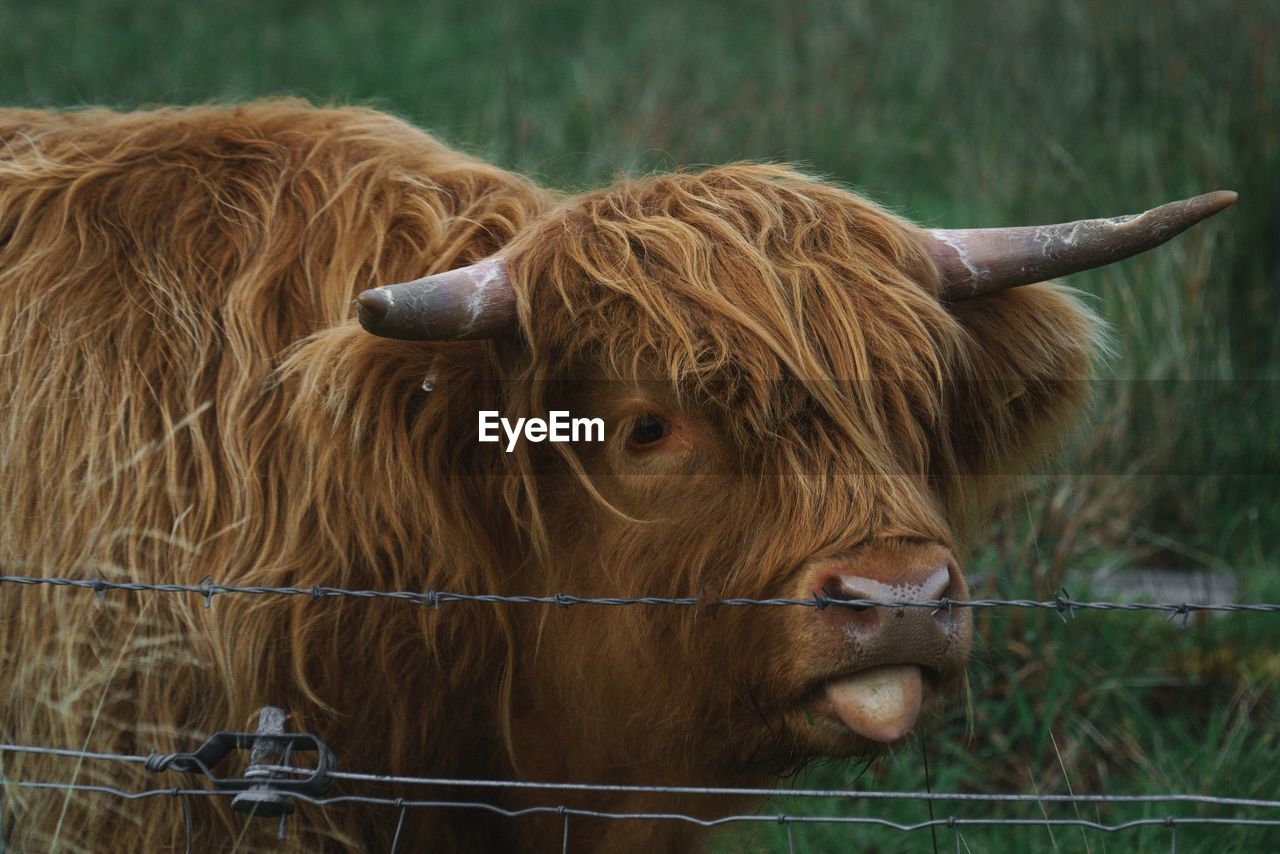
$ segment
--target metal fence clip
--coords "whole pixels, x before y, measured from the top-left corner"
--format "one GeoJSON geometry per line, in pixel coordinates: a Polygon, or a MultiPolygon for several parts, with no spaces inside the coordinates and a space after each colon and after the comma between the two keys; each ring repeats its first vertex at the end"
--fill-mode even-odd
{"type": "Polygon", "coordinates": [[[294,807],[289,797],[299,794],[314,797],[322,796],[333,784],[332,773],[336,771],[336,761],[331,750],[315,736],[305,733],[289,733],[284,731],[285,711],[277,707],[269,706],[261,708],[257,732],[215,732],[194,752],[151,757],[146,764],[151,771],[174,770],[186,773],[202,773],[217,790],[238,792],[231,803],[232,808],[259,817],[275,817],[290,814],[294,807]],[[242,777],[219,777],[213,771],[231,752],[250,750],[249,763],[242,777]],[[288,763],[297,753],[315,753],[315,767],[297,769],[299,774],[310,772],[305,778],[281,777],[281,766],[293,767],[288,763]]]}

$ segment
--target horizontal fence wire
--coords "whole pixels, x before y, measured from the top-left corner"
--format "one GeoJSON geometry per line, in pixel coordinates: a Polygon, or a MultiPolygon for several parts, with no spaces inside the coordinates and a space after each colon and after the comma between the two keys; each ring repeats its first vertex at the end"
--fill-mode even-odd
{"type": "Polygon", "coordinates": [[[832,607],[864,608],[868,607],[919,608],[946,610],[954,608],[1025,608],[1057,611],[1064,619],[1080,610],[1165,613],[1169,619],[1199,612],[1229,612],[1280,613],[1280,603],[1155,603],[1076,600],[1064,592],[1049,600],[981,598],[960,600],[947,598],[920,600],[870,599],[837,599],[818,594],[809,598],[693,597],[592,597],[558,593],[547,595],[476,594],[435,590],[417,591],[403,590],[387,591],[320,586],[255,586],[221,584],[208,579],[192,584],[111,581],[101,577],[83,578],[0,575],[0,585],[58,587],[91,591],[101,595],[114,591],[196,595],[203,598],[207,608],[215,596],[228,595],[299,597],[315,600],[342,598],[369,600],[393,600],[434,607],[453,602],[570,606],[664,606],[704,608],[733,607],[803,607],[821,609],[832,607]]]}
{"type": "MultiPolygon", "coordinates": [[[[952,816],[907,824],[870,816],[803,815],[759,813],[735,814],[706,819],[682,813],[664,812],[628,812],[597,810],[559,805],[508,809],[490,803],[453,800],[425,800],[358,795],[318,797],[292,792],[289,798],[317,806],[348,804],[376,805],[405,809],[457,809],[482,810],[510,818],[538,815],[557,815],[618,820],[647,820],[680,821],[708,828],[743,822],[873,825],[908,832],[935,827],[973,826],[1080,827],[1109,832],[1147,826],[1218,825],[1280,827],[1280,819],[1229,817],[1170,816],[1132,820],[1110,824],[1077,818],[1018,818],[988,817],[966,818],[952,816]]],[[[7,781],[3,784],[24,788],[106,794],[128,800],[185,796],[233,797],[237,792],[175,787],[130,791],[110,786],[69,782],[7,781]]]]}
{"type": "MultiPolygon", "coordinates": [[[[832,798],[854,800],[929,800],[959,802],[1121,804],[1159,803],[1181,803],[1269,809],[1280,809],[1280,800],[1241,798],[1193,794],[1151,794],[1137,795],[908,792],[872,790],[726,787],[607,784],[426,777],[332,770],[325,773],[331,779],[363,783],[526,790],[712,796],[744,796],[766,798],[832,798]]],[[[0,753],[33,754],[146,765],[161,769],[167,766],[166,757],[155,754],[119,754],[29,745],[0,744],[0,753]]],[[[258,772],[310,776],[315,768],[265,764],[253,766],[258,772]]]]}
{"type": "MultiPolygon", "coordinates": [[[[967,793],[601,784],[423,777],[331,770],[325,773],[330,779],[351,784],[385,784],[496,790],[518,789],[552,792],[659,794],[686,796],[742,796],[766,799],[809,798],[885,801],[924,801],[930,804],[930,820],[909,824],[867,815],[794,815],[760,812],[705,818],[678,812],[627,812],[589,809],[561,804],[508,809],[498,804],[458,799],[412,799],[355,793],[321,796],[289,791],[288,799],[323,807],[345,804],[390,807],[400,816],[391,850],[395,851],[407,809],[482,811],[511,819],[550,814],[564,819],[566,851],[570,817],[625,821],[673,821],[709,828],[738,823],[776,823],[787,826],[788,848],[792,848],[791,825],[873,826],[904,832],[941,828],[952,828],[959,847],[961,827],[1075,827],[1109,833],[1145,827],[1167,827],[1176,852],[1178,826],[1236,826],[1280,828],[1280,818],[1167,816],[1108,823],[1080,818],[957,817],[932,817],[932,803],[1089,804],[1185,804],[1270,810],[1280,808],[1280,800],[1170,793],[1150,795],[967,793]]],[[[317,602],[328,599],[399,601],[434,608],[450,603],[574,606],[666,606],[714,609],[720,607],[853,607],[927,608],[936,611],[958,608],[1025,608],[1055,611],[1064,621],[1078,611],[1161,612],[1170,620],[1199,612],[1280,613],[1280,603],[1227,603],[1082,601],[1064,591],[1048,600],[986,598],[961,600],[834,599],[818,594],[810,598],[690,597],[594,597],[565,594],[533,595],[478,594],[435,590],[368,590],[315,585],[308,587],[221,584],[207,577],[197,584],[153,583],[109,580],[96,573],[88,578],[0,575],[0,586],[60,588],[93,592],[101,598],[114,591],[199,596],[209,608],[214,597],[224,595],[302,598],[317,602]]],[[[88,783],[0,779],[0,784],[20,788],[107,795],[131,801],[161,797],[182,798],[189,852],[192,838],[187,797],[235,797],[235,790],[173,787],[132,791],[88,783]]],[[[154,772],[163,771],[170,756],[107,753],[29,745],[0,744],[0,753],[40,754],[139,764],[154,772]]],[[[255,770],[269,775],[312,775],[316,769],[263,764],[255,770]]]]}
{"type": "MultiPolygon", "coordinates": [[[[323,808],[348,804],[389,808],[388,821],[396,819],[391,851],[397,850],[407,810],[451,810],[480,811],[510,819],[534,816],[558,816],[564,822],[562,851],[568,851],[570,818],[622,821],[659,821],[683,823],[709,829],[734,824],[776,824],[786,827],[788,850],[794,852],[792,825],[815,825],[875,827],[907,833],[950,828],[960,851],[962,829],[995,827],[1020,828],[1079,828],[1111,833],[1142,828],[1165,828],[1171,833],[1171,850],[1177,852],[1177,828],[1195,826],[1280,828],[1280,818],[1226,817],[1171,815],[1107,822],[1076,817],[1051,818],[1046,814],[1038,818],[933,816],[932,802],[1034,803],[1043,804],[1185,804],[1280,809],[1280,800],[1272,800],[1181,794],[1124,795],[967,793],[619,785],[417,777],[331,770],[326,775],[333,780],[360,783],[587,792],[725,796],[738,795],[765,798],[812,798],[928,801],[931,818],[917,822],[901,822],[869,815],[794,815],[783,812],[738,813],[707,818],[680,812],[599,810],[559,804],[510,809],[494,803],[473,800],[390,797],[356,793],[318,796],[291,791],[289,799],[323,808]]],[[[27,789],[107,795],[130,801],[157,798],[182,799],[188,853],[193,843],[188,797],[234,797],[238,792],[205,788],[176,787],[129,790],[102,784],[0,779],[1,784],[27,789]]],[[[170,756],[108,753],[29,745],[0,744],[0,752],[32,753],[93,760],[141,764],[151,772],[163,772],[178,753],[170,756]]],[[[255,765],[257,774],[313,774],[316,769],[282,765],[255,765]]],[[[281,816],[280,839],[284,839],[284,820],[281,816]]]]}

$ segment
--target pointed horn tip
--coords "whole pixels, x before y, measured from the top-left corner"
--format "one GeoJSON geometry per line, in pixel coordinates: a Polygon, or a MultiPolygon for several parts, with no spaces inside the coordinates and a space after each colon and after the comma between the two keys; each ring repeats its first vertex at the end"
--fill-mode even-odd
{"type": "Polygon", "coordinates": [[[1234,204],[1238,199],[1238,193],[1230,190],[1220,190],[1204,194],[1197,199],[1202,200],[1209,215],[1215,214],[1234,204]]]}
{"type": "Polygon", "coordinates": [[[1167,205],[1162,205],[1155,210],[1165,207],[1172,209],[1177,206],[1193,215],[1197,222],[1233,205],[1240,195],[1232,189],[1216,189],[1212,192],[1190,197],[1180,201],[1171,202],[1167,205]]]}
{"type": "Polygon", "coordinates": [[[1234,191],[1220,190],[1194,196],[1180,201],[1172,202],[1155,209],[1151,212],[1160,215],[1170,215],[1182,223],[1180,230],[1213,216],[1235,203],[1238,199],[1238,194],[1234,191]]]}
{"type": "Polygon", "coordinates": [[[371,323],[376,324],[385,318],[391,306],[391,297],[382,287],[363,291],[357,296],[355,302],[358,308],[358,317],[363,327],[369,328],[371,323]]]}
{"type": "Polygon", "coordinates": [[[1135,216],[1119,219],[1135,222],[1149,215],[1170,216],[1182,222],[1184,228],[1208,218],[1233,205],[1239,199],[1236,191],[1218,190],[1166,203],[1135,216]]]}

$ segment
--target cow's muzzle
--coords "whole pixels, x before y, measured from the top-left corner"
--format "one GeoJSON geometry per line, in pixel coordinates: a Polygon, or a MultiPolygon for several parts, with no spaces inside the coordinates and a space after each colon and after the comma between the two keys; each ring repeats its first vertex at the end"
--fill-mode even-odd
{"type": "Polygon", "coordinates": [[[811,636],[820,660],[830,662],[812,694],[808,710],[843,726],[870,742],[891,743],[913,730],[924,708],[942,706],[948,693],[963,682],[963,672],[971,644],[971,616],[968,608],[913,604],[966,600],[966,584],[950,551],[937,544],[898,544],[865,547],[852,552],[809,562],[801,573],[806,595],[824,597],[833,604],[817,613],[818,625],[811,636]],[[858,600],[901,602],[899,606],[841,604],[858,600]]]}

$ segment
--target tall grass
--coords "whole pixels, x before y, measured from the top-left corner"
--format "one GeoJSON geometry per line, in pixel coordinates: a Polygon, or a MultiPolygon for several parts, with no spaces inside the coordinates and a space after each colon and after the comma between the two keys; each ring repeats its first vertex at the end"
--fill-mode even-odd
{"type": "MultiPolygon", "coordinates": [[[[138,105],[285,94],[382,106],[435,130],[445,140],[562,188],[590,187],[625,173],[746,158],[798,161],[927,224],[998,225],[1133,212],[1166,200],[1220,187],[1240,190],[1239,205],[1150,255],[1072,278],[1114,327],[1115,352],[1093,416],[1057,470],[1008,503],[970,565],[980,591],[1044,596],[1063,583],[1086,584],[1089,569],[1122,565],[1232,568],[1243,575],[1245,595],[1280,599],[1280,215],[1280,4],[1258,0],[916,3],[838,2],[518,3],[259,2],[172,4],[149,0],[21,3],[0,0],[0,103],[27,105],[138,105]]],[[[974,736],[957,720],[929,740],[936,789],[1198,791],[1274,797],[1280,790],[1275,619],[1229,616],[1182,630],[1155,617],[1089,615],[1063,626],[1055,615],[984,615],[975,672],[974,736]]],[[[1040,829],[966,832],[974,850],[1070,849],[1165,850],[1168,834],[1150,831],[1115,839],[1040,829]]],[[[866,771],[836,766],[816,771],[807,782],[919,788],[921,764],[914,752],[866,771]]],[[[925,837],[808,828],[796,832],[804,851],[855,842],[869,850],[920,850],[925,837]]],[[[1278,846],[1275,833],[1183,830],[1179,843],[1245,851],[1278,846]]],[[[726,850],[778,845],[780,837],[763,832],[725,835],[726,850]]],[[[919,804],[884,807],[884,815],[921,819],[919,804]]],[[[1145,811],[1106,810],[1109,821],[1145,811]]]]}

